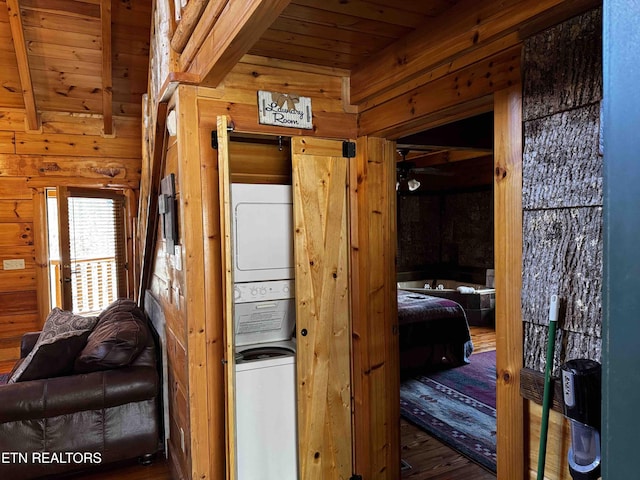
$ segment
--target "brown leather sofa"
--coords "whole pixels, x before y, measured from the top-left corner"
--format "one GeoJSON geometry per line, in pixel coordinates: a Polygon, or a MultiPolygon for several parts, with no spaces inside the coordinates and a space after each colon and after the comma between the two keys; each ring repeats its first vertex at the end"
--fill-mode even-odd
{"type": "MultiPolygon", "coordinates": [[[[76,359],[74,372],[64,376],[16,382],[0,386],[0,478],[17,480],[80,470],[136,457],[147,459],[159,450],[159,377],[157,372],[155,344],[143,312],[132,303],[124,303],[128,322],[122,322],[112,318],[110,324],[99,316],[97,324],[86,344],[95,347],[88,353],[83,349],[84,365],[76,359]],[[134,352],[129,349],[132,338],[144,344],[134,352]],[[128,363],[123,366],[114,366],[118,363],[128,363]],[[87,373],[75,373],[79,370],[87,373]]],[[[35,345],[40,334],[25,334],[22,340],[21,357],[25,358],[35,345]]],[[[115,307],[123,307],[122,301],[115,307]]]]}

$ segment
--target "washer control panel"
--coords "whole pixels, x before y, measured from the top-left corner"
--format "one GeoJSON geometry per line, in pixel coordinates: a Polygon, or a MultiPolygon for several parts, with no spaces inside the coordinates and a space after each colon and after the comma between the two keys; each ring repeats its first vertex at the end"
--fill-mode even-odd
{"type": "Polygon", "coordinates": [[[277,280],[273,281],[238,283],[234,284],[234,297],[235,303],[239,303],[256,302],[273,300],[294,298],[294,280],[277,280]]]}

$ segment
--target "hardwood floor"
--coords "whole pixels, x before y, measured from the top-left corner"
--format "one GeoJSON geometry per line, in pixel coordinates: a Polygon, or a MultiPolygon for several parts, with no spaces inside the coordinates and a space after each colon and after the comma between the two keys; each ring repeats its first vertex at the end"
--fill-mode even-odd
{"type": "Polygon", "coordinates": [[[471,335],[474,346],[474,353],[481,353],[487,351],[491,351],[496,349],[496,336],[494,327],[488,327],[470,326],[471,335]]]}
{"type": "Polygon", "coordinates": [[[412,467],[402,472],[402,480],[495,480],[496,476],[431,436],[401,418],[401,439],[402,443],[401,458],[412,467]]]}
{"type": "MultiPolygon", "coordinates": [[[[403,471],[402,480],[495,480],[496,475],[470,460],[405,420],[401,418],[401,438],[402,446],[401,455],[403,460],[409,464],[411,468],[403,471]]],[[[475,327],[470,327],[475,353],[495,350],[495,329],[487,327],[475,327]]]]}
{"type": "Polygon", "coordinates": [[[64,477],[67,480],[172,480],[168,462],[163,456],[154,461],[151,465],[145,466],[137,463],[121,464],[106,467],[98,471],[87,471],[64,477]]]}

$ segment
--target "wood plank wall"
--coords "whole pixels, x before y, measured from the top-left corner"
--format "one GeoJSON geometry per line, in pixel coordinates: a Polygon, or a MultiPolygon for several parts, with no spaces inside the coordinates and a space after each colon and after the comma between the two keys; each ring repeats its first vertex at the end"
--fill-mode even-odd
{"type": "Polygon", "coordinates": [[[26,269],[16,270],[6,270],[0,262],[0,366],[2,371],[8,371],[19,356],[19,344],[21,335],[26,332],[38,330],[39,324],[34,237],[34,222],[33,191],[27,187],[25,179],[13,179],[6,181],[2,178],[0,189],[0,261],[15,259],[24,259],[26,269]]]}
{"type": "MultiPolygon", "coordinates": [[[[556,292],[562,300],[562,311],[556,339],[553,372],[558,377],[560,365],[571,358],[590,358],[600,362],[602,305],[601,295],[603,238],[602,233],[602,181],[603,161],[600,137],[600,107],[602,99],[602,36],[601,9],[595,9],[530,38],[525,42],[523,61],[524,90],[523,107],[524,132],[523,193],[524,252],[522,305],[525,334],[525,367],[543,372],[546,355],[549,295],[556,292]]],[[[545,478],[570,479],[566,462],[567,430],[563,416],[556,414],[551,416],[550,440],[552,447],[548,447],[545,478]]],[[[533,479],[536,472],[540,413],[539,406],[531,402],[528,409],[530,429],[530,471],[533,479]]]]}
{"type": "MultiPolygon", "coordinates": [[[[314,116],[314,135],[345,138],[356,133],[356,119],[344,99],[344,72],[328,68],[315,68],[293,63],[277,64],[267,59],[245,56],[218,89],[180,86],[169,104],[169,111],[175,109],[178,120],[178,136],[168,138],[163,176],[175,173],[178,208],[180,259],[166,251],[163,240],[158,241],[150,289],[164,308],[168,352],[170,428],[169,448],[171,469],[175,478],[225,478],[224,414],[224,381],[221,362],[224,357],[220,230],[218,200],[217,152],[211,147],[211,132],[216,129],[217,115],[227,115],[237,131],[288,136],[309,132],[258,124],[256,90],[290,92],[312,97],[314,116]]],[[[265,183],[287,183],[291,182],[290,157],[274,146],[231,142],[231,175],[234,181],[265,183]]],[[[145,138],[154,136],[145,131],[145,138]]]]}
{"type": "MultiPolygon", "coordinates": [[[[166,242],[162,237],[162,222],[158,227],[154,266],[150,284],[150,290],[161,305],[166,320],[165,331],[168,367],[169,397],[169,456],[173,477],[177,479],[191,478],[190,471],[191,432],[189,427],[188,384],[187,328],[185,315],[184,280],[185,275],[181,267],[183,256],[180,248],[180,258],[176,259],[174,252],[167,251],[166,242]]],[[[172,173],[175,175],[176,201],[179,206],[182,199],[182,182],[180,181],[178,144],[176,136],[171,136],[166,146],[165,166],[162,178],[172,173]]],[[[182,245],[183,228],[178,228],[179,237],[178,244],[182,245]]]]}
{"type": "Polygon", "coordinates": [[[37,194],[39,188],[67,185],[106,188],[137,189],[140,178],[141,132],[140,119],[127,117],[114,117],[116,132],[114,138],[106,138],[101,135],[102,117],[50,112],[41,112],[42,132],[27,132],[24,109],[0,110],[0,259],[25,259],[25,269],[7,271],[0,267],[0,366],[3,371],[12,366],[20,355],[18,349],[20,336],[25,332],[39,330],[48,312],[46,237],[44,233],[45,213],[43,209],[43,196],[37,194]]]}
{"type": "Polygon", "coordinates": [[[391,480],[400,478],[399,371],[397,299],[395,286],[396,268],[395,262],[396,237],[395,143],[384,139],[361,137],[357,141],[356,158],[350,169],[351,250],[353,355],[354,449],[354,471],[364,478],[374,480],[391,480]]]}
{"type": "MultiPolygon", "coordinates": [[[[228,75],[221,86],[215,89],[198,88],[198,126],[200,130],[201,158],[205,165],[216,165],[216,151],[211,148],[211,131],[216,129],[218,115],[226,115],[237,133],[259,133],[289,137],[295,135],[313,135],[322,137],[346,139],[356,134],[356,118],[347,102],[348,94],[344,90],[344,72],[336,69],[309,66],[292,62],[279,62],[252,56],[245,56],[228,75]],[[277,127],[258,124],[256,90],[263,90],[297,94],[312,97],[314,131],[277,127]]],[[[268,147],[239,146],[232,141],[230,147],[232,181],[265,182],[290,182],[290,159],[268,147]],[[258,149],[269,160],[265,162],[251,155],[251,149],[258,149]]],[[[224,385],[215,367],[220,365],[222,354],[218,352],[218,356],[210,361],[209,378],[213,387],[208,392],[211,421],[210,428],[211,438],[224,438],[224,425],[219,419],[224,385]]],[[[222,285],[222,279],[215,278],[214,272],[222,272],[218,263],[220,254],[219,232],[211,215],[205,212],[205,217],[209,223],[207,240],[208,248],[206,282],[213,287],[222,285]]],[[[210,288],[206,316],[207,335],[219,339],[223,338],[223,300],[221,288],[210,288]]],[[[223,478],[224,468],[224,444],[219,441],[211,445],[209,452],[212,478],[223,478]]],[[[217,192],[217,173],[215,168],[210,168],[209,183],[215,182],[216,187],[208,187],[213,193],[217,192]]],[[[216,198],[210,196],[211,202],[208,206],[218,212],[216,198]]]]}

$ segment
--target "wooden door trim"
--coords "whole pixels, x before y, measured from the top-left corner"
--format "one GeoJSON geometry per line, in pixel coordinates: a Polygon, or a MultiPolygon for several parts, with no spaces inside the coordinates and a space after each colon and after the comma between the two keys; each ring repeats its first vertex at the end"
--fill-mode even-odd
{"type": "Polygon", "coordinates": [[[220,233],[222,248],[222,293],[224,316],[224,322],[225,366],[226,436],[227,480],[234,480],[237,476],[236,425],[235,391],[234,328],[233,281],[233,266],[231,234],[232,229],[231,208],[229,151],[228,118],[225,116],[219,116],[217,120],[218,150],[218,180],[220,227],[220,233]]]}
{"type": "Polygon", "coordinates": [[[524,419],[524,403],[520,393],[520,371],[523,365],[523,334],[521,304],[522,266],[522,90],[521,83],[494,93],[494,231],[496,303],[495,307],[496,329],[496,368],[497,372],[496,393],[497,421],[497,477],[519,480],[524,478],[525,468],[524,419]]]}
{"type": "Polygon", "coordinates": [[[64,279],[71,279],[70,252],[69,219],[68,212],[68,188],[65,186],[59,186],[56,190],[58,214],[58,229],[59,247],[61,263],[61,281],[60,290],[61,288],[62,309],[71,311],[73,307],[73,300],[70,285],[72,284],[64,279]]]}
{"type": "Polygon", "coordinates": [[[49,231],[47,215],[47,192],[45,188],[38,188],[34,193],[34,229],[36,234],[35,245],[36,275],[36,280],[38,304],[38,325],[42,327],[48,314],[51,309],[51,287],[49,271],[49,231]]]}
{"type": "Polygon", "coordinates": [[[349,186],[350,194],[352,315],[352,333],[353,337],[352,356],[354,444],[354,471],[364,478],[372,480],[394,480],[400,477],[400,427],[399,354],[395,259],[396,241],[395,142],[373,137],[361,137],[357,139],[356,156],[351,165],[349,186]],[[383,341],[378,340],[383,333],[387,336],[383,341]]]}
{"type": "MultiPolygon", "coordinates": [[[[522,89],[521,82],[508,88],[496,91],[493,95],[494,123],[494,227],[496,298],[496,358],[497,380],[496,385],[497,407],[497,478],[507,478],[511,480],[524,480],[525,470],[524,419],[524,403],[519,391],[520,387],[519,374],[523,364],[523,342],[521,304],[522,258],[522,115],[521,107],[522,89]]],[[[418,130],[415,121],[406,123],[407,131],[414,133],[418,130]]],[[[455,106],[457,112],[463,111],[466,103],[455,106]]],[[[475,101],[470,99],[469,104],[472,112],[475,101]]],[[[405,133],[398,130],[394,136],[401,136],[405,133]]]]}

